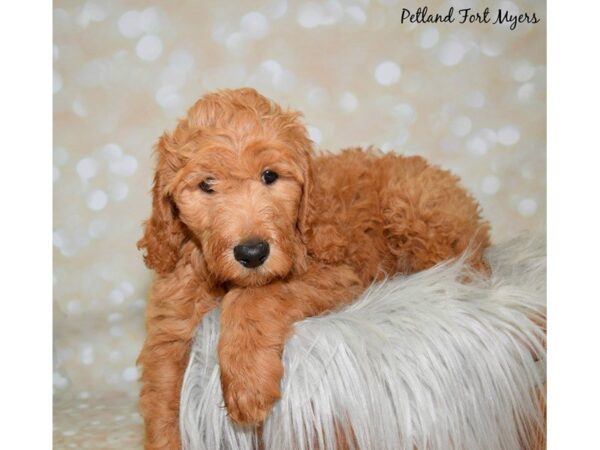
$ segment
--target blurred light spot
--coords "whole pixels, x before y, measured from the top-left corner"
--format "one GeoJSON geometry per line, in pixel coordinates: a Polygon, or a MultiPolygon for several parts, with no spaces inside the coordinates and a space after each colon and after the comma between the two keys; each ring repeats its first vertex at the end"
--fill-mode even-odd
{"type": "Polygon", "coordinates": [[[69,158],[69,156],[68,152],[66,148],[61,146],[55,146],[53,149],[53,163],[57,165],[58,166],[62,166],[66,164],[69,158]]]}
{"type": "Polygon", "coordinates": [[[89,245],[90,239],[88,233],[84,230],[78,227],[75,231],[75,241],[78,246],[83,248],[89,245]]]}
{"type": "Polygon", "coordinates": [[[228,35],[232,32],[233,28],[229,23],[216,22],[213,25],[211,33],[211,36],[214,41],[220,44],[225,44],[228,35]]]}
{"type": "Polygon", "coordinates": [[[132,295],[134,293],[135,289],[132,283],[128,281],[123,281],[118,284],[118,288],[128,296],[132,295]]]}
{"type": "Polygon", "coordinates": [[[494,130],[487,128],[483,128],[479,133],[479,135],[489,142],[489,143],[494,144],[497,142],[497,134],[494,130]]]}
{"type": "Polygon", "coordinates": [[[520,11],[517,5],[511,1],[507,0],[503,0],[505,1],[501,1],[498,5],[498,8],[503,10],[504,13],[504,11],[508,11],[510,15],[517,15],[521,12],[520,11]]]}
{"type": "Polygon", "coordinates": [[[118,312],[113,312],[115,313],[110,313],[107,317],[107,321],[110,323],[118,322],[122,320],[123,316],[122,314],[118,312]]]}
{"type": "Polygon", "coordinates": [[[495,57],[501,54],[505,47],[505,42],[500,37],[491,35],[485,35],[482,40],[480,47],[483,54],[490,57],[495,57]]]}
{"type": "Polygon", "coordinates": [[[465,99],[467,105],[474,108],[480,108],[484,106],[485,104],[485,96],[483,92],[479,91],[471,91],[466,94],[465,99]]]}
{"type": "Polygon", "coordinates": [[[481,188],[484,193],[488,195],[495,195],[498,191],[500,187],[501,183],[498,177],[491,175],[483,178],[481,185],[481,188]]]}
{"type": "Polygon", "coordinates": [[[60,52],[59,48],[57,44],[54,44],[53,47],[53,59],[54,61],[58,60],[60,53],[60,52]]]}
{"type": "Polygon", "coordinates": [[[469,117],[464,116],[460,116],[453,121],[451,125],[451,129],[453,133],[457,136],[462,137],[467,135],[471,132],[472,123],[469,117]]]}
{"type": "Polygon", "coordinates": [[[153,61],[157,59],[160,55],[162,51],[163,47],[162,41],[158,36],[154,35],[146,35],[139,40],[136,46],[136,53],[139,58],[146,61],[153,61]]]}
{"type": "Polygon", "coordinates": [[[288,4],[287,0],[279,0],[273,1],[273,0],[265,7],[265,11],[270,18],[277,19],[283,17],[286,13],[288,8],[288,4]]]}
{"type": "Polygon", "coordinates": [[[109,331],[110,335],[114,337],[119,337],[123,336],[124,332],[122,328],[122,327],[114,325],[116,326],[110,326],[109,331]]]}
{"type": "Polygon", "coordinates": [[[106,144],[102,149],[101,152],[104,157],[108,159],[114,159],[119,158],[122,156],[123,152],[122,148],[117,144],[115,143],[108,143],[110,144],[106,144]]]}
{"type": "Polygon", "coordinates": [[[101,190],[96,189],[89,194],[87,198],[87,204],[89,209],[97,211],[104,209],[108,202],[108,198],[105,192],[101,190]]]}
{"type": "Polygon", "coordinates": [[[519,88],[517,92],[517,96],[520,102],[527,102],[533,99],[535,92],[535,84],[533,83],[526,83],[519,87],[519,88]]]}
{"type": "Polygon", "coordinates": [[[81,348],[81,361],[83,365],[91,365],[94,361],[94,348],[89,344],[83,344],[81,348]]]}
{"type": "Polygon", "coordinates": [[[82,159],[78,162],[76,166],[76,170],[79,176],[84,179],[90,179],[94,177],[97,173],[97,164],[95,160],[91,157],[87,157],[82,159]]]}
{"type": "Polygon", "coordinates": [[[339,102],[340,107],[342,111],[347,112],[352,112],[356,110],[358,106],[358,100],[352,92],[346,91],[341,94],[339,102]]]}
{"type": "Polygon", "coordinates": [[[423,84],[423,78],[420,74],[416,73],[409,73],[403,79],[403,90],[407,93],[416,93],[422,88],[423,84]]]}
{"type": "Polygon", "coordinates": [[[133,10],[132,11],[128,11],[121,16],[118,22],[118,28],[122,35],[128,38],[137,38],[142,32],[140,25],[140,12],[133,10]]]}
{"type": "Polygon", "coordinates": [[[161,71],[160,76],[160,81],[163,86],[170,86],[176,88],[181,88],[185,84],[187,77],[187,72],[176,67],[169,66],[161,71]]]}
{"type": "Polygon", "coordinates": [[[239,51],[243,50],[244,46],[246,43],[246,39],[243,33],[239,32],[235,32],[227,37],[226,42],[226,46],[229,50],[234,51],[239,51]]]}
{"type": "Polygon", "coordinates": [[[53,166],[53,182],[57,182],[60,178],[60,171],[57,166],[53,166]]]}
{"type": "Polygon", "coordinates": [[[316,127],[312,126],[308,126],[308,133],[311,140],[317,144],[321,143],[322,138],[322,134],[320,130],[316,127]]]}
{"type": "Polygon", "coordinates": [[[77,249],[75,243],[71,240],[69,238],[64,230],[57,230],[53,232],[53,246],[59,249],[62,254],[67,257],[72,256],[76,253],[77,249]]]}
{"type": "Polygon", "coordinates": [[[136,158],[130,155],[125,155],[120,158],[110,161],[109,166],[109,171],[117,175],[124,176],[129,176],[135,173],[137,169],[138,165],[136,158]]]}
{"type": "Polygon", "coordinates": [[[395,63],[391,61],[384,61],[377,66],[375,70],[375,78],[378,83],[387,86],[394,84],[398,82],[401,76],[401,70],[399,66],[395,63]]]}
{"type": "Polygon", "coordinates": [[[379,148],[383,153],[388,153],[391,151],[393,151],[391,143],[386,141],[387,142],[382,143],[379,148]]]}
{"type": "Polygon", "coordinates": [[[113,305],[117,305],[121,304],[125,300],[125,296],[121,290],[117,289],[114,289],[110,292],[109,296],[109,300],[113,305]]]}
{"type": "Polygon", "coordinates": [[[426,26],[419,35],[419,45],[421,48],[428,49],[434,47],[437,43],[439,39],[439,32],[435,27],[431,26],[426,26]]]}
{"type": "Polygon", "coordinates": [[[460,141],[454,136],[450,135],[445,137],[441,140],[440,145],[443,151],[449,153],[451,153],[457,151],[460,147],[460,141]]]}
{"type": "Polygon", "coordinates": [[[306,28],[312,28],[316,27],[320,25],[322,21],[322,17],[324,13],[322,6],[320,4],[313,2],[307,2],[300,7],[297,18],[299,24],[306,28]]]}
{"type": "Polygon", "coordinates": [[[125,381],[136,381],[138,378],[138,369],[135,367],[129,367],[125,369],[124,369],[122,373],[122,376],[125,381]]]}
{"type": "Polygon", "coordinates": [[[156,7],[150,7],[143,10],[139,16],[139,20],[138,25],[140,29],[144,32],[149,33],[154,33],[159,32],[163,28],[164,16],[160,9],[156,7]]]}
{"type": "Polygon", "coordinates": [[[269,72],[275,74],[279,74],[282,72],[282,68],[279,62],[271,59],[263,62],[262,62],[260,67],[263,68],[269,72]]]}
{"type": "Polygon", "coordinates": [[[67,305],[67,311],[69,314],[78,315],[82,313],[83,309],[81,303],[75,300],[71,300],[67,305]]]}
{"type": "Polygon", "coordinates": [[[76,75],[77,83],[83,86],[89,87],[98,86],[104,84],[106,81],[109,70],[109,63],[105,60],[96,58],[84,64],[79,69],[76,75]]]}
{"type": "Polygon", "coordinates": [[[58,389],[62,389],[66,388],[69,384],[69,380],[60,373],[58,372],[54,372],[53,375],[53,386],[58,389]]]}
{"type": "Polygon", "coordinates": [[[103,219],[93,219],[88,227],[88,233],[92,238],[99,239],[103,237],[108,227],[107,221],[103,219]]]}
{"type": "Polygon", "coordinates": [[[87,116],[87,109],[84,104],[82,100],[78,98],[72,101],[72,110],[74,114],[80,117],[84,117],[87,116]]]}
{"type": "Polygon", "coordinates": [[[87,27],[90,23],[103,21],[107,17],[108,13],[105,9],[105,6],[94,1],[87,1],[83,7],[78,18],[78,23],[83,27],[87,27]]]}
{"type": "Polygon", "coordinates": [[[274,87],[281,91],[288,91],[293,88],[296,82],[295,75],[291,71],[287,70],[283,70],[283,72],[278,76],[273,76],[272,81],[274,87]]]}
{"type": "Polygon", "coordinates": [[[471,138],[467,141],[467,149],[472,153],[479,156],[483,155],[487,153],[488,147],[488,143],[481,137],[476,136],[471,138]]]}
{"type": "Polygon", "coordinates": [[[265,72],[269,79],[272,84],[276,84],[280,83],[284,73],[283,69],[279,62],[271,59],[265,61],[261,63],[260,68],[263,72],[265,72]]]}
{"type": "Polygon", "coordinates": [[[259,40],[265,37],[269,32],[269,23],[266,17],[262,14],[258,12],[254,11],[243,16],[240,22],[241,27],[245,35],[251,39],[259,40]]]}
{"type": "Polygon", "coordinates": [[[307,93],[307,100],[310,106],[317,108],[322,107],[329,103],[330,99],[329,98],[329,94],[327,90],[321,87],[317,86],[318,87],[311,87],[307,93]]]}
{"type": "Polygon", "coordinates": [[[111,185],[110,190],[110,194],[112,199],[118,202],[123,200],[127,197],[129,189],[127,184],[121,181],[118,181],[111,185]]]}
{"type": "Polygon", "coordinates": [[[351,6],[347,8],[346,8],[345,12],[355,24],[362,25],[366,22],[367,18],[366,14],[365,14],[364,10],[357,6],[351,6]]]}
{"type": "Polygon", "coordinates": [[[183,50],[175,50],[171,55],[169,59],[169,65],[174,68],[181,70],[179,71],[187,72],[191,70],[194,65],[194,58],[192,54],[187,51],[183,50]]]}
{"type": "Polygon", "coordinates": [[[53,74],[53,93],[55,94],[61,90],[63,85],[62,78],[60,74],[56,71],[54,71],[53,74]]]}
{"type": "Polygon", "coordinates": [[[408,140],[410,136],[409,130],[403,129],[397,132],[392,142],[393,148],[397,149],[403,146],[408,140]]]}
{"type": "Polygon", "coordinates": [[[182,104],[182,99],[176,87],[169,85],[163,86],[157,90],[155,97],[156,101],[161,107],[166,108],[176,108],[182,104]]]}
{"type": "Polygon", "coordinates": [[[538,206],[536,201],[531,198],[524,198],[519,202],[517,207],[519,214],[525,217],[530,217],[535,215],[538,206]]]}
{"type": "Polygon", "coordinates": [[[452,40],[445,43],[442,47],[439,54],[439,58],[442,64],[449,66],[454,66],[461,62],[467,50],[464,45],[460,42],[456,40],[452,40]]]}
{"type": "Polygon", "coordinates": [[[535,67],[528,61],[521,61],[513,66],[512,75],[513,79],[519,82],[526,82],[534,76],[535,72],[535,67]]]}
{"type": "Polygon", "coordinates": [[[497,132],[497,139],[500,144],[507,146],[513,145],[520,140],[520,134],[519,130],[515,127],[509,125],[502,128],[497,132]]]}
{"type": "Polygon", "coordinates": [[[343,18],[344,12],[343,8],[339,1],[333,0],[329,0],[321,5],[313,2],[310,2],[305,5],[306,9],[300,9],[298,21],[302,24],[300,17],[304,11],[309,11],[308,18],[312,13],[312,18],[307,21],[311,23],[310,28],[316,26],[323,26],[332,25],[339,21],[343,18]]]}
{"type": "Polygon", "coordinates": [[[533,179],[534,177],[534,172],[531,168],[527,167],[523,167],[520,172],[521,176],[526,179],[533,179]]]}
{"type": "Polygon", "coordinates": [[[146,303],[145,299],[141,298],[137,298],[133,303],[133,306],[140,310],[146,307],[146,303]]]}
{"type": "Polygon", "coordinates": [[[393,107],[392,112],[394,116],[400,119],[403,123],[408,124],[413,123],[416,118],[416,114],[413,107],[407,103],[399,103],[393,107]]]}
{"type": "MultiPolygon", "coordinates": [[[[112,373],[105,376],[105,382],[109,385],[115,385],[119,383],[120,381],[120,377],[116,374],[112,373]]],[[[105,405],[101,405],[99,406],[103,406],[105,405]]]]}

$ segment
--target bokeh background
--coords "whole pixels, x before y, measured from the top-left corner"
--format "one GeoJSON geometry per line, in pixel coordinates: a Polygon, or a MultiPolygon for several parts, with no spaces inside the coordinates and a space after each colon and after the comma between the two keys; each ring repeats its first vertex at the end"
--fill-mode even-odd
{"type": "Polygon", "coordinates": [[[54,448],[140,448],[142,423],[135,406],[138,390],[135,360],[143,339],[143,311],[151,277],[135,247],[143,220],[149,215],[153,143],[164,130],[172,128],[189,106],[206,92],[225,87],[251,86],[285,106],[303,111],[312,138],[319,148],[335,151],[346,146],[375,145],[386,151],[421,155],[457,173],[482,204],[484,214],[491,222],[496,243],[524,230],[545,232],[546,142],[546,6],[544,1],[452,1],[348,0],[306,1],[278,0],[254,1],[81,1],[60,0],[54,1],[54,158],[54,448]],[[447,12],[448,7],[498,10],[536,13],[540,24],[519,24],[513,32],[506,26],[487,24],[400,24],[401,9],[427,5],[431,12],[447,12]]]}

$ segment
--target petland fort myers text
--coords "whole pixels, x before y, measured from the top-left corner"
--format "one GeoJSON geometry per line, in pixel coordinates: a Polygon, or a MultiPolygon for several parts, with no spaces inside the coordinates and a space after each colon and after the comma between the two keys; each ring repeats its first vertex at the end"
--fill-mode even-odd
{"type": "Polygon", "coordinates": [[[519,24],[528,23],[536,24],[540,22],[540,18],[534,13],[523,12],[517,13],[513,13],[501,8],[493,12],[487,7],[482,11],[475,11],[471,8],[457,9],[450,7],[446,13],[430,13],[428,6],[420,7],[414,12],[406,8],[402,8],[401,23],[416,23],[420,24],[435,23],[448,23],[469,24],[482,23],[498,25],[508,24],[510,30],[515,30],[519,24]]]}

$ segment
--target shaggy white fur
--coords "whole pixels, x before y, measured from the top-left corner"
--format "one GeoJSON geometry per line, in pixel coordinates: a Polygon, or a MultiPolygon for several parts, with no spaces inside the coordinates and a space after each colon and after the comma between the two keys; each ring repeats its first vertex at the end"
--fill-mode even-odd
{"type": "MultiPolygon", "coordinates": [[[[464,260],[443,264],[409,277],[397,277],[372,286],[353,305],[323,316],[306,319],[296,325],[295,333],[286,344],[284,356],[285,376],[282,382],[282,396],[265,422],[262,431],[263,448],[268,450],[307,449],[336,449],[336,428],[360,449],[513,450],[521,448],[533,425],[543,420],[539,412],[537,392],[544,383],[546,353],[543,345],[544,335],[538,324],[545,324],[545,240],[528,237],[521,237],[487,251],[493,274],[491,280],[474,279],[469,285],[459,282],[466,272],[464,260]]],[[[184,446],[187,450],[252,449],[256,444],[256,433],[251,429],[237,426],[228,418],[223,403],[216,352],[219,329],[219,311],[213,311],[204,321],[197,332],[183,386],[180,421],[184,446]]]]}

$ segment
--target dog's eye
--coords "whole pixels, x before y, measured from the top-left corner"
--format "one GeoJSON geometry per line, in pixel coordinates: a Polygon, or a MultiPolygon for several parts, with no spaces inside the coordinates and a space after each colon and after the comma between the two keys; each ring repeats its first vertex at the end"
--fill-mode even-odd
{"type": "Polygon", "coordinates": [[[261,178],[264,184],[269,185],[275,182],[278,178],[278,174],[275,172],[271,170],[265,170],[262,174],[261,178]]]}
{"type": "Polygon", "coordinates": [[[203,181],[199,183],[199,189],[206,193],[212,194],[214,191],[211,186],[212,185],[211,183],[212,179],[209,178],[209,179],[203,181]]]}

